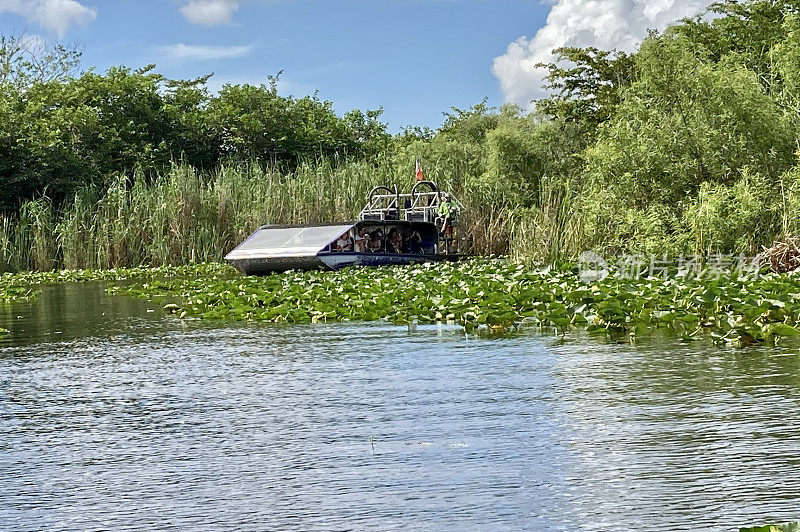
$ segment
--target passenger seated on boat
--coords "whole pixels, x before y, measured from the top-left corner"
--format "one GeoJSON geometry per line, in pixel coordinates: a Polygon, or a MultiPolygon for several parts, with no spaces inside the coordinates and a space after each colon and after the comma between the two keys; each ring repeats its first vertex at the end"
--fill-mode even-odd
{"type": "Polygon", "coordinates": [[[370,233],[370,238],[367,244],[367,251],[373,253],[380,253],[383,249],[383,234],[381,230],[377,230],[370,233]]]}
{"type": "Polygon", "coordinates": [[[387,253],[398,254],[402,254],[402,238],[397,228],[392,228],[389,233],[387,240],[386,248],[387,253]]]}
{"type": "Polygon", "coordinates": [[[409,238],[406,248],[406,252],[412,254],[421,254],[423,250],[422,239],[421,235],[418,231],[414,231],[409,238]]]}
{"type": "Polygon", "coordinates": [[[421,239],[420,246],[420,253],[425,254],[433,254],[437,253],[438,238],[432,237],[425,239],[421,239]]]}
{"type": "Polygon", "coordinates": [[[367,245],[369,241],[370,237],[368,229],[362,226],[356,234],[354,241],[354,251],[357,253],[365,253],[367,250],[367,245]]]}
{"type": "Polygon", "coordinates": [[[341,252],[349,252],[353,250],[353,240],[349,232],[345,232],[345,233],[341,235],[335,244],[336,251],[341,252]]]}
{"type": "Polygon", "coordinates": [[[409,253],[408,247],[409,241],[412,235],[412,231],[410,227],[404,226],[401,231],[402,237],[402,253],[409,253]]]}

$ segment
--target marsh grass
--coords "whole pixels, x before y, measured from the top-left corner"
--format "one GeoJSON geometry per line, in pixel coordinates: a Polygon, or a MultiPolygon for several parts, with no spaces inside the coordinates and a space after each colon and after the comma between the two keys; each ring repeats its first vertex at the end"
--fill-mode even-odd
{"type": "Polygon", "coordinates": [[[382,175],[367,164],[350,163],[339,166],[328,164],[304,164],[291,174],[255,165],[243,167],[222,167],[214,173],[200,174],[189,166],[175,165],[167,174],[149,183],[140,172],[130,178],[118,177],[103,190],[86,186],[56,212],[50,200],[42,198],[24,204],[17,218],[0,217],[0,264],[7,270],[48,270],[58,267],[70,269],[86,268],[91,269],[146,265],[154,266],[221,260],[224,254],[260,225],[272,223],[285,224],[322,222],[354,218],[364,200],[365,191],[381,180],[382,175]]]}
{"type": "Polygon", "coordinates": [[[545,188],[542,206],[515,210],[509,228],[509,251],[511,258],[518,262],[539,262],[552,263],[581,249],[583,234],[581,217],[576,208],[577,194],[568,183],[545,188]]]}
{"type": "MultiPolygon", "coordinates": [[[[124,267],[174,265],[221,260],[225,254],[258,227],[265,224],[324,223],[356,219],[369,191],[375,186],[393,182],[409,190],[413,185],[413,173],[389,160],[379,162],[333,161],[303,163],[291,173],[255,164],[219,167],[215,172],[200,173],[188,165],[174,164],[169,172],[149,182],[141,172],[112,180],[105,188],[81,187],[72,199],[57,209],[46,197],[24,203],[17,218],[0,217],[0,267],[4,270],[100,269],[124,267]]],[[[553,203],[535,211],[517,211],[497,192],[472,186],[468,166],[434,161],[426,169],[427,177],[438,182],[441,188],[453,191],[466,207],[462,225],[467,253],[506,254],[547,259],[568,245],[570,201],[553,193],[553,203]]]]}

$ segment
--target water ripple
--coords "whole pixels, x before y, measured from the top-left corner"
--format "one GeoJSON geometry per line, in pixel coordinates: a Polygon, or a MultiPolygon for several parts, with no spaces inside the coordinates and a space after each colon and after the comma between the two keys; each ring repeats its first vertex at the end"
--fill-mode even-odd
{"type": "Polygon", "coordinates": [[[466,339],[457,331],[427,327],[412,332],[385,325],[346,324],[281,328],[256,326],[215,328],[163,319],[122,319],[122,312],[112,325],[83,336],[63,327],[66,338],[52,343],[47,335],[0,348],[0,530],[142,529],[410,529],[661,530],[693,529],[728,530],[750,523],[798,519],[800,491],[794,479],[800,467],[800,362],[796,353],[774,349],[730,351],[666,342],[637,347],[601,343],[580,337],[558,342],[536,337],[495,340],[466,339]]]}

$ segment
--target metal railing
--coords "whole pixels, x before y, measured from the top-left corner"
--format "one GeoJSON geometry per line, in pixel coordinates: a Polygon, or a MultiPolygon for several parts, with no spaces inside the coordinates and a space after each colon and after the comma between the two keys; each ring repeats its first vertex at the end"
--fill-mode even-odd
{"type": "MultiPolygon", "coordinates": [[[[394,220],[401,221],[435,223],[438,216],[439,207],[443,201],[445,193],[439,190],[434,182],[426,181],[421,181],[415,184],[410,193],[400,193],[396,185],[375,187],[369,194],[367,204],[362,210],[359,216],[361,220],[378,221],[389,221],[394,220]]],[[[456,209],[463,209],[463,205],[450,194],[451,201],[456,209]]]]}

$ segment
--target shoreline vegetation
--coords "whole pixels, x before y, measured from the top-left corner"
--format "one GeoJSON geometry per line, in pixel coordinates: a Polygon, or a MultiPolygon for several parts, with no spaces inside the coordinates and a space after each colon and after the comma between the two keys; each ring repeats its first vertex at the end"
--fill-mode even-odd
{"type": "Polygon", "coordinates": [[[261,277],[243,277],[225,264],[204,264],[175,267],[9,274],[0,276],[0,303],[36,297],[39,284],[106,280],[108,293],[145,299],[162,304],[165,310],[179,318],[224,322],[317,323],[347,321],[385,321],[399,325],[447,324],[461,327],[469,334],[501,336],[519,331],[532,331],[560,335],[581,331],[617,340],[631,341],[662,333],[683,341],[707,340],[722,346],[770,345],[800,336],[800,274],[764,274],[747,278],[736,274],[691,278],[670,276],[631,278],[616,274],[590,283],[582,281],[577,267],[534,269],[502,259],[475,259],[454,263],[438,263],[380,268],[350,268],[334,272],[289,272],[261,277]]]}
{"type": "Polygon", "coordinates": [[[727,253],[753,256],[774,242],[800,233],[800,14],[791,0],[722,0],[697,17],[679,21],[661,33],[653,33],[631,54],[579,47],[557,49],[545,82],[550,94],[525,109],[512,106],[451,109],[438,129],[412,127],[390,135],[378,109],[340,114],[316,95],[296,98],[278,94],[278,73],[260,85],[226,85],[216,94],[208,89],[209,76],[175,81],[157,73],[153,64],[137,69],[116,66],[103,73],[80,69],[80,51],[60,44],[32,51],[24,38],[0,37],[0,270],[11,271],[175,265],[218,260],[251,231],[264,223],[333,222],[355,217],[372,185],[412,183],[415,161],[420,159],[426,176],[455,193],[467,207],[467,252],[503,256],[529,264],[574,260],[582,251],[593,250],[607,257],[628,254],[666,255],[727,253]]]}

